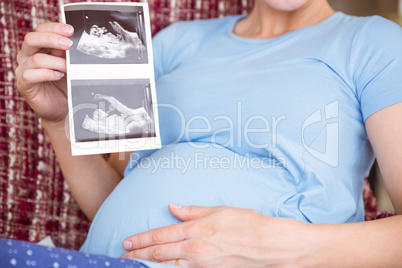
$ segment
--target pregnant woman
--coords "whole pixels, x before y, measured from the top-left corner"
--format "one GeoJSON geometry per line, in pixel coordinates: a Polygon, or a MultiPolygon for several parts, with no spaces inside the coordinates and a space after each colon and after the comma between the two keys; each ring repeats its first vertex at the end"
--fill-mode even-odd
{"type": "Polygon", "coordinates": [[[375,154],[397,214],[402,213],[402,121],[402,75],[402,32],[400,27],[380,17],[359,18],[332,11],[326,0],[256,0],[251,14],[210,20],[176,23],[154,37],[154,53],[161,135],[163,146],[162,150],[134,152],[131,156],[112,154],[107,162],[100,156],[71,157],[70,146],[64,130],[64,120],[67,110],[64,51],[72,46],[68,38],[74,32],[70,26],[56,23],[43,24],[27,36],[18,57],[18,89],[38,115],[52,142],[65,177],[78,204],[93,222],[82,251],[118,257],[122,256],[193,267],[255,267],[296,265],[329,267],[366,266],[394,266],[401,263],[402,217],[398,216],[374,222],[365,222],[362,198],[363,177],[367,176],[375,154]],[[387,245],[387,250],[379,249],[377,245],[387,245]]]}

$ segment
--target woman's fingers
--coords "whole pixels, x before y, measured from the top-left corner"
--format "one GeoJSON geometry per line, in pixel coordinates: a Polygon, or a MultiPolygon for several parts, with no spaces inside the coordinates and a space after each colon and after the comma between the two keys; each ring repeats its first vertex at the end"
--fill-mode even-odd
{"type": "Polygon", "coordinates": [[[22,91],[29,89],[33,84],[41,82],[52,81],[57,81],[61,79],[66,71],[66,60],[62,58],[40,53],[38,53],[29,58],[21,65],[17,67],[16,72],[17,76],[21,78],[16,82],[18,83],[17,87],[22,91]]]}
{"type": "MultiPolygon", "coordinates": [[[[45,81],[57,81],[61,80],[64,76],[65,74],[60,72],[47,69],[31,69],[24,72],[20,79],[17,80],[17,87],[20,92],[23,96],[28,96],[30,92],[30,89],[33,89],[34,84],[39,83],[45,81]]],[[[61,88],[63,92],[63,93],[66,97],[66,91],[61,88]]]]}
{"type": "Polygon", "coordinates": [[[175,266],[189,267],[190,265],[190,264],[187,260],[183,259],[177,259],[175,260],[165,261],[161,263],[175,266]]]}
{"type": "Polygon", "coordinates": [[[182,241],[186,239],[185,230],[186,223],[180,223],[165,227],[151,230],[147,232],[138,234],[125,239],[123,243],[123,248],[128,251],[135,250],[157,245],[172,243],[182,241]]]}
{"type": "Polygon", "coordinates": [[[45,81],[57,81],[64,77],[64,73],[52,70],[46,69],[30,69],[26,71],[25,71],[23,75],[22,76],[24,81],[26,82],[27,86],[37,83],[45,81]]]}
{"type": "Polygon", "coordinates": [[[68,25],[60,23],[45,23],[38,26],[35,32],[27,34],[23,43],[21,50],[17,56],[18,65],[15,71],[17,79],[17,87],[34,111],[43,119],[51,121],[58,121],[63,120],[67,112],[66,85],[66,79],[64,78],[66,71],[65,51],[71,47],[72,42],[69,38],[73,33],[73,28],[68,25]]]}
{"type": "Polygon", "coordinates": [[[52,22],[46,22],[48,23],[43,23],[37,26],[36,32],[44,32],[57,33],[61,35],[67,36],[67,37],[72,35],[74,31],[74,28],[70,25],[62,23],[52,22]]]}
{"type": "Polygon", "coordinates": [[[185,243],[171,243],[173,244],[160,245],[134,251],[129,252],[122,255],[121,258],[131,258],[149,260],[155,262],[159,262],[174,261],[183,256],[180,256],[183,249],[182,249],[185,243]]]}
{"type": "Polygon", "coordinates": [[[52,69],[61,72],[65,73],[67,71],[66,68],[66,60],[63,58],[53,56],[41,53],[38,53],[31,57],[30,57],[26,63],[26,68],[29,69],[43,69],[41,68],[52,69]]]}
{"type": "Polygon", "coordinates": [[[39,32],[31,32],[26,35],[21,49],[22,56],[29,57],[37,53],[44,48],[50,48],[62,50],[68,50],[72,45],[72,41],[68,38],[55,33],[39,32]]]}
{"type": "Polygon", "coordinates": [[[121,258],[129,258],[146,260],[172,265],[179,266],[188,267],[190,263],[187,259],[183,258],[182,252],[184,252],[186,248],[191,248],[190,242],[183,242],[181,243],[175,243],[152,247],[129,252],[122,255],[121,258]]]}
{"type": "Polygon", "coordinates": [[[52,49],[57,49],[63,51],[69,49],[72,45],[72,41],[68,38],[73,34],[74,30],[72,26],[66,24],[58,23],[45,23],[38,26],[35,32],[28,33],[25,37],[21,50],[18,54],[17,59],[18,64],[22,64],[27,58],[39,52],[45,48],[52,49]]]}

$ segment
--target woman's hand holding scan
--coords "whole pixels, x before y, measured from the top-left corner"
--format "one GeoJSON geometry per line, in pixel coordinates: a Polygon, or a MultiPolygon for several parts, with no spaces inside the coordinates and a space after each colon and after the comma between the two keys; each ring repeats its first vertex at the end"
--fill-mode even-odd
{"type": "Polygon", "coordinates": [[[74,30],[70,25],[59,23],[45,23],[39,25],[35,32],[27,34],[17,57],[18,66],[16,70],[17,82],[17,86],[20,92],[32,108],[40,117],[43,120],[51,122],[63,122],[68,110],[67,99],[67,88],[65,76],[66,68],[65,51],[69,49],[72,45],[72,41],[68,38],[73,34],[74,30]]]}

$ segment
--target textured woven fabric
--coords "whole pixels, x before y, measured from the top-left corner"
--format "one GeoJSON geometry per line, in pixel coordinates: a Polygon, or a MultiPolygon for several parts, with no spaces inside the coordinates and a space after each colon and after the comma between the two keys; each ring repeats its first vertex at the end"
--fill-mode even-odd
{"type": "Polygon", "coordinates": [[[363,195],[365,211],[365,219],[366,221],[384,218],[392,216],[394,216],[394,213],[387,211],[379,211],[376,199],[374,196],[369,184],[367,180],[365,180],[364,190],[363,191],[363,195]]]}
{"type": "MultiPolygon", "coordinates": [[[[48,21],[59,21],[60,4],[82,1],[44,0],[1,0],[0,5],[0,237],[37,242],[50,234],[57,246],[74,249],[78,249],[84,240],[90,223],[79,209],[64,182],[52,148],[38,122],[38,118],[24,101],[16,89],[14,70],[16,66],[16,56],[26,34],[34,30],[38,24],[48,21]]],[[[244,14],[250,11],[252,0],[155,0],[149,2],[153,34],[175,21],[208,18],[234,14],[244,14]]],[[[137,1],[107,1],[111,2],[139,2],[137,1]]]]}
{"type": "MultiPolygon", "coordinates": [[[[78,1],[48,0],[1,0],[0,5],[0,237],[37,242],[50,234],[57,246],[74,249],[78,249],[84,240],[90,223],[79,209],[64,182],[52,148],[38,122],[38,118],[24,101],[16,89],[14,70],[16,66],[15,58],[26,34],[36,28],[38,24],[47,21],[59,21],[59,4],[78,1]]],[[[234,14],[246,14],[251,8],[253,0],[149,0],[153,34],[175,21],[208,18],[234,14]]],[[[378,217],[377,206],[369,188],[365,188],[366,206],[366,219],[372,219],[378,217]]],[[[380,213],[379,217],[388,216],[380,213]]],[[[111,1],[115,2],[130,2],[128,1],[111,1]]]]}

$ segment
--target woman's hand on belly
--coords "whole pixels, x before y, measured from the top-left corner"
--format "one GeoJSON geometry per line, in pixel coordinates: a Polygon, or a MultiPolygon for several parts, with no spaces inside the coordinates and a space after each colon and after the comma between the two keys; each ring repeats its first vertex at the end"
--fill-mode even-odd
{"type": "Polygon", "coordinates": [[[129,252],[120,256],[124,258],[135,258],[190,267],[263,267],[271,265],[296,263],[311,253],[311,249],[314,244],[311,225],[290,219],[266,217],[254,210],[226,207],[182,207],[172,204],[168,207],[171,214],[183,222],[132,236],[124,240],[123,247],[129,252]]]}

